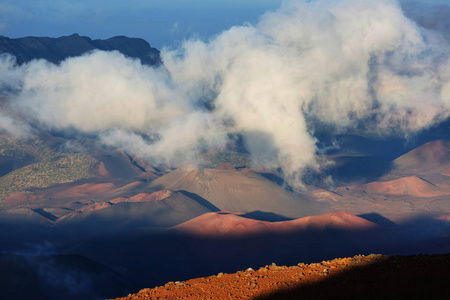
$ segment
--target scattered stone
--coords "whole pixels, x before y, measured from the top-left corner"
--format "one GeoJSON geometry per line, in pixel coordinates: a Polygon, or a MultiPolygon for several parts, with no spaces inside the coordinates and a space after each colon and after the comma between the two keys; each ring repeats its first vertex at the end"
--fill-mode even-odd
{"type": "Polygon", "coordinates": [[[267,272],[268,270],[268,268],[264,267],[261,268],[257,271],[260,272],[267,272]]]}
{"type": "MultiPolygon", "coordinates": [[[[440,291],[450,295],[450,271],[450,254],[445,255],[423,256],[393,257],[377,255],[358,256],[333,260],[312,264],[299,263],[296,267],[281,267],[273,268],[266,266],[258,269],[258,272],[264,272],[264,274],[251,272],[252,268],[225,276],[221,272],[216,276],[192,279],[184,282],[179,281],[167,283],[163,288],[143,289],[137,294],[122,298],[120,300],[131,299],[141,300],[160,299],[180,299],[184,300],[217,299],[273,299],[269,297],[282,290],[295,293],[280,299],[311,299],[315,297],[319,299],[345,299],[350,298],[359,299],[363,296],[371,296],[367,293],[386,290],[387,293],[403,295],[406,285],[409,297],[399,297],[413,299],[418,291],[427,296],[429,291],[440,291]],[[353,273],[351,269],[360,270],[366,268],[368,273],[353,273]],[[319,289],[310,289],[316,284],[319,289]],[[360,280],[369,275],[368,280],[360,280]],[[378,263],[379,267],[373,269],[378,263]],[[324,275],[328,275],[325,280],[324,275]],[[339,294],[344,292],[349,294],[339,294]]],[[[382,299],[384,294],[378,293],[376,299],[382,299]]],[[[435,299],[431,295],[430,299],[435,299]]],[[[272,267],[276,266],[273,262],[272,267]]]]}

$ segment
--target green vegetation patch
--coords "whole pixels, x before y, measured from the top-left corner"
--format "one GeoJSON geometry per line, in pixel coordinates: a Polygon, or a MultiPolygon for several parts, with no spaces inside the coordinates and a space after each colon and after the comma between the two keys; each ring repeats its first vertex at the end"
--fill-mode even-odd
{"type": "Polygon", "coordinates": [[[0,136],[0,156],[8,156],[15,157],[19,159],[30,158],[28,159],[33,159],[36,161],[50,160],[58,156],[58,152],[48,147],[39,139],[35,137],[28,139],[17,139],[9,138],[4,136],[0,136]]]}
{"type": "Polygon", "coordinates": [[[93,167],[99,162],[90,155],[82,154],[72,154],[62,153],[45,145],[39,138],[23,139],[14,139],[2,136],[0,139],[0,156],[9,156],[21,159],[28,159],[35,162],[6,174],[0,178],[0,207],[3,205],[2,200],[9,195],[19,192],[24,193],[28,193],[31,188],[44,188],[56,184],[65,183],[93,177],[93,167]]]}
{"type": "Polygon", "coordinates": [[[80,154],[65,154],[54,160],[35,163],[29,165],[11,172],[0,178],[0,198],[3,198],[14,193],[21,192],[26,192],[32,188],[43,188],[48,187],[54,184],[66,183],[88,178],[93,177],[92,169],[98,161],[90,155],[80,154]]]}

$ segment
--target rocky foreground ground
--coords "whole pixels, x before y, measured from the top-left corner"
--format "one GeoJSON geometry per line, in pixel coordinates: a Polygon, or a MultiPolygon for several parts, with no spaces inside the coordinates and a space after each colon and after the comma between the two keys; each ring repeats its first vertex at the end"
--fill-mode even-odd
{"type": "Polygon", "coordinates": [[[278,266],[273,264],[254,270],[250,268],[246,270],[231,274],[221,274],[179,282],[170,282],[162,286],[144,289],[135,294],[120,298],[124,300],[135,299],[450,299],[450,253],[441,255],[387,256],[371,254],[366,256],[360,255],[348,258],[342,258],[310,264],[299,263],[295,266],[278,266]]]}

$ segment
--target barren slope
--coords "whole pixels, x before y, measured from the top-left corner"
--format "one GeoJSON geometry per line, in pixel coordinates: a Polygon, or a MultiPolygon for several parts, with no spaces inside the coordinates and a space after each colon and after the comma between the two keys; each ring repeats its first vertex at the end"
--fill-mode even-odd
{"type": "Polygon", "coordinates": [[[401,156],[393,161],[395,168],[402,172],[414,174],[441,173],[449,174],[450,168],[450,140],[435,140],[418,147],[401,156]]]}
{"type": "Polygon", "coordinates": [[[273,222],[261,221],[248,218],[242,214],[238,214],[227,212],[214,212],[208,213],[173,227],[191,235],[204,237],[217,238],[259,235],[266,233],[281,234],[287,234],[297,232],[305,232],[311,230],[342,229],[347,230],[364,230],[376,228],[376,224],[348,213],[342,212],[317,216],[313,216],[287,221],[273,222]]]}
{"type": "Polygon", "coordinates": [[[196,217],[202,214],[216,210],[213,206],[206,202],[202,203],[179,192],[164,191],[151,194],[139,194],[130,198],[120,198],[83,207],[71,213],[58,222],[58,226],[64,226],[80,232],[88,231],[93,232],[106,232],[130,230],[146,227],[162,227],[175,225],[196,217]]]}
{"type": "Polygon", "coordinates": [[[171,282],[159,287],[143,289],[139,293],[116,299],[126,300],[161,299],[287,299],[436,299],[447,299],[450,295],[450,274],[447,270],[450,266],[450,255],[400,256],[385,256],[372,254],[367,256],[361,255],[349,258],[342,258],[310,264],[300,263],[296,266],[287,267],[285,266],[267,265],[256,270],[249,269],[232,274],[221,274],[179,282],[171,282]]]}
{"type": "MultiPolygon", "coordinates": [[[[349,186],[344,189],[359,191],[364,191],[368,193],[382,194],[387,195],[406,195],[414,197],[425,197],[423,198],[441,196],[447,194],[434,185],[416,176],[409,176],[390,181],[380,182],[373,182],[365,184],[349,186]]],[[[342,191],[343,188],[337,189],[342,191]]]]}
{"type": "Polygon", "coordinates": [[[298,196],[288,192],[276,184],[256,173],[248,169],[235,170],[203,169],[178,169],[151,182],[149,186],[155,190],[166,189],[177,191],[185,191],[196,194],[205,199],[221,210],[240,212],[244,213],[258,211],[269,212],[291,218],[296,218],[309,215],[320,214],[322,210],[320,205],[306,196],[298,196]]]}

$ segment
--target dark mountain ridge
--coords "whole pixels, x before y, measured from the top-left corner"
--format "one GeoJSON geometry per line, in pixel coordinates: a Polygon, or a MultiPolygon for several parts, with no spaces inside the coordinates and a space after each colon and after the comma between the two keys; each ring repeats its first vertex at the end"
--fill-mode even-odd
{"type": "Polygon", "coordinates": [[[14,39],[2,36],[0,36],[0,54],[9,53],[15,56],[17,64],[22,64],[30,61],[34,59],[44,59],[54,63],[58,63],[70,57],[79,56],[87,52],[94,50],[112,51],[116,50],[129,57],[141,59],[142,64],[149,65],[159,65],[161,62],[159,50],[151,47],[149,43],[142,39],[138,38],[131,38],[123,36],[118,36],[103,40],[98,39],[94,40],[88,37],[75,34],[68,36],[63,36],[58,38],[42,37],[26,37],[14,39]]]}

